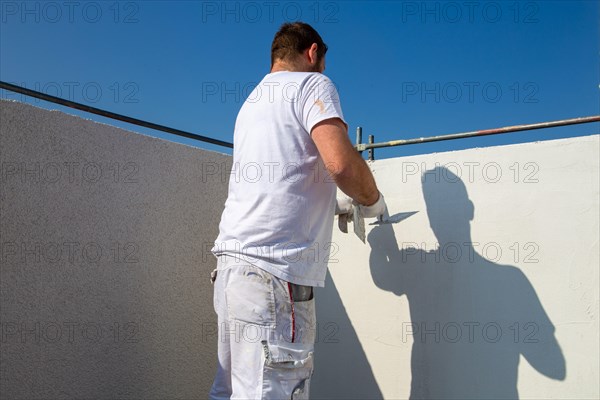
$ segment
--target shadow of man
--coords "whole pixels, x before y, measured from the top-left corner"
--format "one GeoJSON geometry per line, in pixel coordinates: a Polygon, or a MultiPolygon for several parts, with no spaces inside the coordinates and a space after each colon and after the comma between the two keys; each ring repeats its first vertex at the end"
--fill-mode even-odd
{"type": "Polygon", "coordinates": [[[402,243],[399,248],[391,225],[383,225],[373,229],[368,238],[371,247],[370,266],[373,281],[380,288],[408,298],[411,322],[403,322],[402,341],[413,340],[411,359],[411,399],[431,399],[454,398],[487,399],[518,398],[517,383],[520,354],[539,372],[553,379],[564,380],[566,372],[565,360],[554,334],[554,328],[531,284],[521,270],[513,266],[495,264],[481,256],[477,250],[499,249],[498,243],[478,243],[471,240],[470,223],[474,216],[474,204],[469,200],[465,184],[447,168],[437,167],[423,174],[422,187],[431,229],[438,241],[437,248],[428,251],[417,243],[402,243]]]}

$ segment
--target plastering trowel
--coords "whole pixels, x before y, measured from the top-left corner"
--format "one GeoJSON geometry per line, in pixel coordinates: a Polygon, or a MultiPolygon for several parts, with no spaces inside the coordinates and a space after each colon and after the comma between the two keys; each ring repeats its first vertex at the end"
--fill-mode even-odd
{"type": "MultiPolygon", "coordinates": [[[[364,244],[366,239],[365,230],[365,223],[359,207],[353,204],[349,211],[344,213],[336,213],[338,216],[338,228],[344,233],[348,233],[348,222],[353,221],[354,232],[364,244]]],[[[369,225],[380,225],[397,223],[417,213],[419,211],[412,211],[410,212],[404,212],[385,217],[380,217],[374,222],[369,225]]]]}

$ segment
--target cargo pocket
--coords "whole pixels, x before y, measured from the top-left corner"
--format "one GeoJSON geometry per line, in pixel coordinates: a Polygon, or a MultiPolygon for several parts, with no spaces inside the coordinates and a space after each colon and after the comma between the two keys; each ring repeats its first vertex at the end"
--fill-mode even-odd
{"type": "Polygon", "coordinates": [[[275,306],[273,284],[272,276],[256,267],[247,266],[231,274],[229,281],[225,290],[225,293],[229,318],[233,320],[263,326],[275,327],[275,306]]]}
{"type": "Polygon", "coordinates": [[[263,373],[262,398],[286,399],[303,400],[309,398],[310,381],[313,371],[313,346],[300,343],[290,343],[286,342],[270,344],[266,341],[262,341],[264,362],[263,373]]]}

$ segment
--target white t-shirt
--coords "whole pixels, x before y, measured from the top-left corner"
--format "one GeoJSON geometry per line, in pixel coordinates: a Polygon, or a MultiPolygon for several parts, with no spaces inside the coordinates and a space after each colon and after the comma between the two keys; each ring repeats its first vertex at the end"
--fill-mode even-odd
{"type": "Polygon", "coordinates": [[[301,285],[324,286],[327,264],[330,254],[338,248],[331,240],[335,205],[336,185],[327,172],[322,159],[310,135],[311,130],[318,122],[332,118],[339,118],[344,121],[337,91],[330,79],[319,73],[280,71],[266,75],[249,96],[241,108],[235,123],[233,160],[228,196],[219,226],[220,232],[211,251],[216,255],[228,255],[253,264],[284,280],[301,285]]]}

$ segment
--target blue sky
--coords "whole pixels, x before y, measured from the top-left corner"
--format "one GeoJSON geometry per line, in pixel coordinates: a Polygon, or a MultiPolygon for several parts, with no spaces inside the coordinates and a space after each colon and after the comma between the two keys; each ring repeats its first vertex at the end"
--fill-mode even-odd
{"type": "MultiPolygon", "coordinates": [[[[315,27],[329,46],[326,73],[338,88],[353,141],[356,127],[362,125],[365,135],[374,134],[376,142],[475,130],[600,114],[599,37],[600,8],[597,1],[369,1],[263,1],[251,2],[193,1],[0,1],[0,80],[130,116],[231,142],[236,114],[251,88],[269,71],[271,38],[283,21],[304,20],[315,27]]],[[[600,123],[378,150],[375,158],[380,158],[600,133],[600,123]]],[[[185,144],[225,152],[230,150],[114,121],[68,109],[70,113],[185,144]]],[[[65,108],[1,90],[0,96],[51,109],[65,108]]]]}

